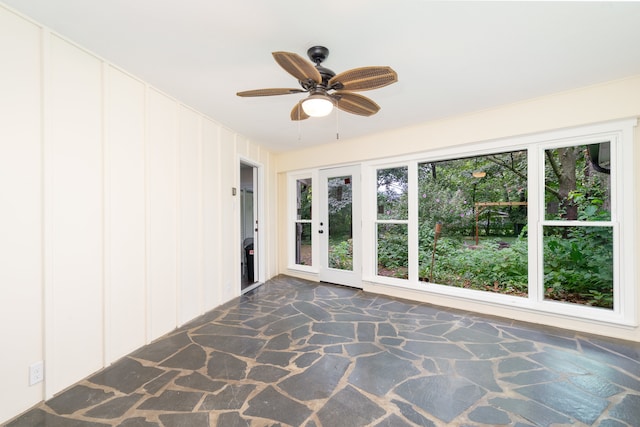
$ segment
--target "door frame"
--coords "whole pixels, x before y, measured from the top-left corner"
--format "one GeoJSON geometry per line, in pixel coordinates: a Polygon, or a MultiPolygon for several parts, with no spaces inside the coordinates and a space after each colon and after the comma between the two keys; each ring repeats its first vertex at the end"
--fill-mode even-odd
{"type": "MultiPolygon", "coordinates": [[[[242,262],[236,264],[240,267],[237,275],[239,294],[243,294],[250,291],[263,284],[265,276],[265,239],[263,230],[265,230],[264,211],[264,169],[263,165],[243,156],[238,156],[237,169],[237,188],[241,188],[241,169],[243,165],[248,166],[253,168],[253,200],[254,222],[257,221],[257,232],[254,231],[254,283],[242,290],[242,262]]],[[[243,225],[241,219],[241,203],[238,202],[238,210],[236,214],[237,228],[237,246],[241,249],[235,253],[243,253],[244,249],[242,243],[242,229],[243,225]]]]}
{"type": "Polygon", "coordinates": [[[354,287],[362,289],[362,207],[361,180],[361,164],[321,169],[317,172],[319,177],[318,183],[319,209],[318,219],[314,220],[319,239],[319,249],[320,257],[318,276],[321,281],[354,287]],[[327,178],[351,175],[352,183],[352,233],[353,255],[353,271],[335,269],[328,266],[328,209],[327,178]]]}

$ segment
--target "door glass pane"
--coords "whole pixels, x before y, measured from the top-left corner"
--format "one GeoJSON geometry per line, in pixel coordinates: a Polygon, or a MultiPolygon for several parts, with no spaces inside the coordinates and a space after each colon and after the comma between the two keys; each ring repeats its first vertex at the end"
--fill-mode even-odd
{"type": "Polygon", "coordinates": [[[445,285],[526,297],[528,293],[527,214],[527,152],[523,150],[474,157],[419,164],[418,174],[419,238],[419,280],[445,285]]]}
{"type": "Polygon", "coordinates": [[[297,203],[297,220],[311,220],[312,218],[311,214],[312,198],[312,193],[311,178],[304,179],[299,179],[296,181],[297,203]]]}
{"type": "Polygon", "coordinates": [[[311,223],[303,223],[299,222],[295,224],[295,263],[301,265],[312,266],[311,226],[311,223]]]}
{"type": "Polygon", "coordinates": [[[352,180],[351,176],[343,176],[341,177],[333,177],[327,179],[328,197],[328,266],[331,268],[353,271],[352,209],[352,180]]]}
{"type": "Polygon", "coordinates": [[[377,170],[377,204],[378,208],[377,217],[380,220],[406,220],[408,217],[408,203],[407,199],[408,187],[408,166],[377,170]]]}
{"type": "Polygon", "coordinates": [[[544,228],[544,277],[545,299],[613,309],[613,229],[609,227],[557,227],[549,226],[544,228]]]}
{"type": "Polygon", "coordinates": [[[574,146],[545,150],[545,220],[611,221],[611,180],[610,141],[597,144],[574,146]]]}
{"type": "Polygon", "coordinates": [[[377,226],[377,274],[381,276],[392,277],[408,279],[408,228],[407,224],[379,224],[377,226]]]}

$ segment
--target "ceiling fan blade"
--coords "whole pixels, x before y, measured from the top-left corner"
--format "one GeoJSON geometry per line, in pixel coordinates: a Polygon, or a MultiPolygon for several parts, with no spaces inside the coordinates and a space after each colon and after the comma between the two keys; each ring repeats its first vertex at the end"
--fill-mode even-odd
{"type": "Polygon", "coordinates": [[[385,66],[372,66],[368,67],[356,68],[339,73],[329,80],[328,85],[340,90],[357,91],[362,91],[380,88],[398,81],[397,73],[391,67],[385,66]]]}
{"type": "Polygon", "coordinates": [[[237,92],[237,96],[244,97],[254,97],[267,96],[282,95],[298,93],[305,92],[305,91],[300,89],[282,88],[272,88],[268,89],[262,89],[252,90],[237,92]]]}
{"type": "Polygon", "coordinates": [[[310,116],[306,114],[302,108],[302,102],[298,102],[294,107],[291,112],[290,116],[291,120],[295,121],[308,119],[310,116]]]}
{"type": "Polygon", "coordinates": [[[272,54],[277,63],[286,71],[300,81],[314,80],[317,84],[322,82],[322,77],[319,72],[312,63],[311,63],[294,53],[278,51],[280,52],[273,52],[272,54]]]}
{"type": "Polygon", "coordinates": [[[377,113],[381,108],[372,100],[364,96],[354,93],[342,91],[338,91],[331,95],[336,101],[336,107],[346,112],[363,116],[370,116],[377,113]]]}

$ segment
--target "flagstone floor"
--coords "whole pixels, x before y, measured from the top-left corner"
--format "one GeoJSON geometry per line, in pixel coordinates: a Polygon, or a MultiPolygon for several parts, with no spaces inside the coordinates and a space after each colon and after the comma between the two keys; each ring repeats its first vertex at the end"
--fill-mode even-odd
{"type": "Polygon", "coordinates": [[[10,422],[8,427],[87,427],[110,426],[132,427],[277,426],[329,427],[478,426],[539,426],[580,425],[608,427],[640,426],[640,345],[547,328],[366,293],[354,289],[279,276],[261,287],[218,308],[124,358],[10,422]]]}

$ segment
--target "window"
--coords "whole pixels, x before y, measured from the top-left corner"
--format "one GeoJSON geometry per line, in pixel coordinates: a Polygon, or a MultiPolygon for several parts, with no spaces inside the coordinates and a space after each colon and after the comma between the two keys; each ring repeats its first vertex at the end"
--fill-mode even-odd
{"type": "Polygon", "coordinates": [[[521,150],[459,159],[418,163],[418,197],[419,280],[450,286],[526,297],[528,293],[527,186],[527,150],[521,150]]]}
{"type": "Polygon", "coordinates": [[[612,220],[612,208],[615,204],[611,178],[616,172],[612,165],[610,140],[587,145],[573,145],[544,149],[544,185],[545,191],[542,230],[543,254],[543,282],[545,299],[608,309],[614,309],[614,270],[615,224],[612,220]]]}
{"type": "Polygon", "coordinates": [[[408,279],[408,166],[394,168],[382,169],[377,170],[377,218],[376,222],[377,272],[378,276],[383,276],[408,279]]]}
{"type": "Polygon", "coordinates": [[[364,191],[365,203],[370,209],[364,212],[365,242],[372,260],[365,263],[364,280],[373,285],[390,285],[493,304],[497,303],[591,321],[630,325],[636,325],[636,284],[634,272],[638,247],[634,240],[636,215],[634,185],[633,120],[629,120],[484,143],[371,162],[364,191]]]}
{"type": "Polygon", "coordinates": [[[295,180],[296,207],[296,211],[294,223],[295,249],[295,264],[298,265],[312,266],[312,179],[308,177],[295,180]]]}

